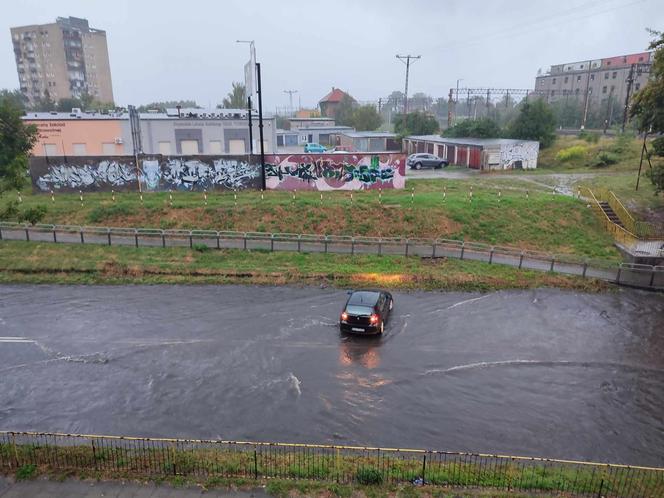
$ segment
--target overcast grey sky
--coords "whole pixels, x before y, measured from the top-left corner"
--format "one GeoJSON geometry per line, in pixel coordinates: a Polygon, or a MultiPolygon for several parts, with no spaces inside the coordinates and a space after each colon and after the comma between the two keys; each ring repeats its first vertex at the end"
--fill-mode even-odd
{"type": "Polygon", "coordinates": [[[501,1],[453,0],[336,0],[332,1],[252,0],[2,0],[0,31],[4,33],[0,47],[0,88],[18,88],[18,83],[9,27],[52,22],[59,16],[87,17],[92,27],[107,30],[115,101],[122,105],[191,98],[203,105],[219,103],[234,81],[243,81],[243,66],[248,58],[248,46],[234,43],[236,39],[254,39],[263,74],[264,106],[268,111],[289,104],[285,89],[297,89],[303,106],[312,106],[334,86],[346,90],[359,100],[376,100],[395,90],[403,90],[405,66],[395,59],[396,53],[419,55],[423,58],[411,67],[409,94],[421,91],[436,97],[445,96],[458,78],[463,78],[462,87],[532,88],[538,68],[545,70],[552,64],[613,56],[645,50],[650,38],[644,28],[664,29],[664,0],[570,0],[546,1],[524,0],[501,1]]]}

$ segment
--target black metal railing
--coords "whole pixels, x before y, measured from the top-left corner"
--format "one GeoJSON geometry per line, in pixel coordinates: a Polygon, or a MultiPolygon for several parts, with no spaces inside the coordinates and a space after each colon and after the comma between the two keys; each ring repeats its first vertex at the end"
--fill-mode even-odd
{"type": "Polygon", "coordinates": [[[254,479],[276,478],[318,480],[338,483],[383,484],[413,483],[455,487],[478,487],[504,490],[557,492],[575,496],[632,497],[664,497],[664,468],[645,467],[526,457],[456,452],[321,445],[150,438],[23,432],[0,432],[0,471],[12,473],[28,465],[47,473],[64,472],[113,477],[181,476],[195,478],[209,478],[214,477],[254,479]]]}

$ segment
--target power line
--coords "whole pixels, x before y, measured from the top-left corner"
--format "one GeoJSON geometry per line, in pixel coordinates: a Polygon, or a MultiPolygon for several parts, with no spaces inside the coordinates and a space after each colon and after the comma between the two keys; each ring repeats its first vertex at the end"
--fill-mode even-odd
{"type": "Polygon", "coordinates": [[[292,99],[293,95],[294,94],[298,92],[298,90],[284,90],[284,94],[285,93],[289,94],[289,102],[290,106],[289,106],[291,114],[293,113],[293,103],[292,99]]]}
{"type": "Polygon", "coordinates": [[[420,55],[416,56],[407,55],[405,56],[400,55],[396,55],[396,58],[406,65],[405,87],[404,98],[404,116],[408,111],[408,93],[409,73],[409,69],[411,62],[411,58],[414,62],[422,57],[420,55]]]}

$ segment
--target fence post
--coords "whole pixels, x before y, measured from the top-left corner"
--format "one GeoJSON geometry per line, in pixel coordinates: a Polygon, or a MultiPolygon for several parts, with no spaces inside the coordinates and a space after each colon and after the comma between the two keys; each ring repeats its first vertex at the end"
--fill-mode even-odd
{"type": "Polygon", "coordinates": [[[164,248],[166,247],[166,243],[165,232],[162,230],[161,234],[162,248],[164,248]]]}
{"type": "Polygon", "coordinates": [[[409,254],[409,240],[408,237],[406,240],[405,253],[406,258],[409,254]]]}
{"type": "Polygon", "coordinates": [[[18,469],[20,465],[19,463],[19,459],[17,450],[15,438],[15,434],[13,432],[12,435],[12,442],[14,453],[14,460],[16,468],[18,469]]]}
{"type": "Polygon", "coordinates": [[[218,231],[216,233],[216,247],[219,251],[220,247],[220,235],[218,231]]]}
{"type": "Polygon", "coordinates": [[[255,447],[254,452],[254,477],[257,481],[258,477],[258,473],[257,456],[257,451],[255,447]]]}
{"type": "Polygon", "coordinates": [[[582,277],[585,278],[586,276],[588,266],[588,262],[586,261],[584,261],[583,268],[582,277]]]}
{"type": "Polygon", "coordinates": [[[492,245],[490,252],[489,264],[492,264],[492,262],[494,251],[495,248],[492,245]]]}
{"type": "Polygon", "coordinates": [[[0,240],[3,240],[2,232],[2,228],[0,226],[0,240]]]}
{"type": "Polygon", "coordinates": [[[57,243],[57,237],[56,232],[55,225],[53,225],[53,230],[52,228],[53,236],[53,242],[56,243],[57,243]]]}
{"type": "Polygon", "coordinates": [[[554,268],[555,259],[555,255],[552,255],[551,263],[549,272],[553,272],[554,268]]]}
{"type": "Polygon", "coordinates": [[[274,235],[272,232],[270,235],[270,242],[271,242],[270,246],[270,250],[273,251],[274,251],[274,235]]]}
{"type": "Polygon", "coordinates": [[[193,236],[192,231],[189,231],[189,245],[190,249],[193,248],[193,236]]]}
{"type": "Polygon", "coordinates": [[[136,229],[134,234],[135,242],[135,247],[137,248],[139,247],[138,236],[138,232],[136,229]]]}
{"type": "Polygon", "coordinates": [[[298,234],[297,241],[297,251],[300,252],[301,250],[301,234],[298,234]]]}
{"type": "Polygon", "coordinates": [[[351,255],[354,255],[355,246],[355,242],[354,237],[351,237],[351,255]]]}
{"type": "Polygon", "coordinates": [[[437,245],[435,239],[432,243],[432,258],[436,258],[436,253],[437,245]]]}
{"type": "Polygon", "coordinates": [[[98,470],[98,464],[96,454],[96,450],[95,446],[94,439],[91,439],[91,442],[93,457],[94,462],[95,470],[98,470]]]}
{"type": "Polygon", "coordinates": [[[327,253],[328,251],[328,237],[326,234],[324,237],[324,252],[327,253]]]}
{"type": "Polygon", "coordinates": [[[427,483],[425,481],[426,463],[426,452],[423,456],[422,471],[422,483],[423,485],[427,483]]]}
{"type": "Polygon", "coordinates": [[[378,254],[381,255],[382,255],[382,238],[379,238],[378,245],[378,254]]]}
{"type": "Polygon", "coordinates": [[[243,233],[243,249],[246,250],[247,250],[247,232],[243,233]]]}
{"type": "Polygon", "coordinates": [[[464,259],[465,243],[466,242],[462,242],[461,248],[461,252],[460,259],[462,260],[464,259]]]}
{"type": "Polygon", "coordinates": [[[83,227],[79,227],[80,229],[80,236],[81,244],[84,244],[84,238],[83,227]]]}
{"type": "Polygon", "coordinates": [[[651,266],[651,276],[649,286],[652,287],[653,287],[654,283],[655,271],[655,267],[653,266],[651,266]]]}
{"type": "Polygon", "coordinates": [[[598,491],[597,498],[602,498],[603,485],[604,481],[603,478],[600,483],[600,486],[598,491]]]}
{"type": "Polygon", "coordinates": [[[112,245],[111,238],[111,232],[110,228],[107,228],[107,233],[108,245],[110,246],[112,245]]]}
{"type": "Polygon", "coordinates": [[[520,254],[519,264],[518,268],[521,270],[524,257],[524,251],[522,250],[520,254]]]}
{"type": "Polygon", "coordinates": [[[26,225],[24,229],[25,231],[26,241],[30,241],[29,230],[28,226],[26,225]]]}
{"type": "Polygon", "coordinates": [[[617,276],[616,279],[616,283],[620,283],[621,272],[622,268],[622,263],[618,268],[617,276]]]}

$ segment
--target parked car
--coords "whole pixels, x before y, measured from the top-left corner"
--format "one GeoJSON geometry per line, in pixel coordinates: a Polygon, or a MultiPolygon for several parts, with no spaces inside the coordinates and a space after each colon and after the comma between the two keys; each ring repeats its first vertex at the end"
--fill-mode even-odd
{"type": "Polygon", "coordinates": [[[304,152],[307,153],[324,153],[328,150],[325,147],[317,143],[307,143],[304,147],[304,152]]]}
{"type": "Polygon", "coordinates": [[[418,170],[424,167],[429,167],[437,169],[448,166],[449,162],[446,160],[432,154],[422,153],[418,153],[412,154],[407,158],[407,164],[410,168],[418,170]]]}
{"type": "Polygon", "coordinates": [[[344,332],[366,334],[383,334],[384,328],[394,304],[392,296],[389,292],[383,291],[352,291],[342,312],[340,318],[340,330],[344,332]]]}

